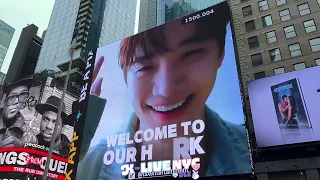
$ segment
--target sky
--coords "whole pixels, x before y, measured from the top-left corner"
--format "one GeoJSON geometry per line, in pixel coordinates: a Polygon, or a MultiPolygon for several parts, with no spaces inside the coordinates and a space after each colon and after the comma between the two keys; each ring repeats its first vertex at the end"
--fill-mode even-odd
{"type": "Polygon", "coordinates": [[[0,71],[6,73],[10,64],[14,51],[19,39],[22,29],[29,24],[35,24],[38,28],[38,36],[41,37],[44,30],[46,30],[48,25],[55,0],[0,0],[0,19],[8,24],[15,29],[14,35],[9,47],[9,49],[7,53],[2,67],[0,71]]]}

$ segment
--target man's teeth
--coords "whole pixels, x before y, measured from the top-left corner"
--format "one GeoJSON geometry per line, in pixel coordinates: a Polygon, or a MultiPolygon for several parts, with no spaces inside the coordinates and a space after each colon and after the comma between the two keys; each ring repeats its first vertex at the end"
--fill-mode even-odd
{"type": "Polygon", "coordinates": [[[152,106],[153,109],[157,111],[164,112],[172,110],[181,106],[185,103],[186,100],[184,100],[180,102],[172,105],[166,106],[152,106]]]}

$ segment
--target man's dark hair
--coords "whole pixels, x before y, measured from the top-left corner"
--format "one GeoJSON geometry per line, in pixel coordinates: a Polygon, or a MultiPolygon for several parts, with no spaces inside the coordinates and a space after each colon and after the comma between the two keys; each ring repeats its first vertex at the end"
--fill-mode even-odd
{"type": "Polygon", "coordinates": [[[287,95],[283,95],[282,98],[283,101],[286,97],[287,99],[287,95]]]}
{"type": "MultiPolygon", "coordinates": [[[[164,34],[163,32],[164,26],[168,26],[173,22],[169,22],[164,25],[154,28],[142,33],[126,38],[121,42],[119,56],[119,65],[124,71],[133,64],[133,60],[135,55],[135,50],[137,46],[141,46],[146,55],[147,47],[147,41],[159,52],[169,51],[166,44],[164,34]]],[[[230,8],[227,2],[223,2],[205,10],[214,9],[214,14],[209,15],[189,23],[195,23],[199,34],[207,39],[211,39],[216,41],[218,45],[219,49],[219,53],[222,54],[224,50],[227,27],[231,19],[230,8]]],[[[179,19],[173,21],[182,21],[189,15],[179,19]]],[[[174,33],[179,33],[178,31],[174,33]]]]}

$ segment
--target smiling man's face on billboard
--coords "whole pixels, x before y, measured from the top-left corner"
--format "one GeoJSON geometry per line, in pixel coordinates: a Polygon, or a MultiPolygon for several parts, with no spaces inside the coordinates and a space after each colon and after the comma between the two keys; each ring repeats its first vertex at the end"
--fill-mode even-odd
{"type": "MultiPolygon", "coordinates": [[[[151,32],[149,36],[155,35],[161,33],[164,38],[162,41],[163,46],[161,50],[157,49],[152,44],[157,43],[151,38],[145,38],[145,49],[142,44],[138,43],[134,50],[133,62],[125,74],[126,82],[131,96],[134,109],[140,120],[149,126],[154,127],[164,124],[169,124],[189,120],[204,119],[204,111],[205,103],[214,86],[217,70],[221,65],[224,55],[224,47],[220,47],[215,39],[203,35],[199,30],[196,23],[192,23],[183,25],[180,21],[175,21],[163,26],[162,29],[151,32]]],[[[126,46],[125,41],[121,46],[126,46]]]]}

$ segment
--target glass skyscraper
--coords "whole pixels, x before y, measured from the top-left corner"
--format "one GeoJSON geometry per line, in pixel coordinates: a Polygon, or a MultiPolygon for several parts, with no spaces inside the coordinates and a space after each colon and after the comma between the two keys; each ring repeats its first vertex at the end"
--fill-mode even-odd
{"type": "Polygon", "coordinates": [[[79,27],[80,27],[76,44],[77,46],[73,59],[84,59],[88,52],[104,45],[134,34],[137,12],[137,0],[67,0],[56,0],[51,17],[41,52],[38,61],[35,72],[39,72],[46,69],[57,71],[61,71],[61,68],[56,66],[66,63],[70,60],[69,49],[73,32],[75,27],[76,21],[80,22],[79,27]]]}
{"type": "Polygon", "coordinates": [[[99,42],[99,47],[103,46],[110,43],[124,38],[130,36],[134,34],[135,25],[136,21],[137,1],[135,0],[108,0],[106,3],[106,7],[104,13],[104,19],[101,32],[101,36],[99,42]]]}
{"type": "Polygon", "coordinates": [[[207,8],[208,7],[219,3],[224,1],[226,0],[158,0],[157,5],[157,25],[160,25],[172,20],[183,16],[190,13],[207,8]]]}
{"type": "Polygon", "coordinates": [[[1,68],[3,63],[7,52],[13,36],[15,29],[10,26],[6,23],[4,21],[0,20],[0,70],[1,68]]]}
{"type": "Polygon", "coordinates": [[[71,40],[75,25],[76,20],[78,13],[80,2],[80,0],[56,0],[54,6],[48,26],[45,39],[42,46],[41,50],[36,67],[35,72],[38,72],[45,69],[50,69],[56,71],[58,71],[57,65],[66,62],[70,60],[70,57],[68,53],[68,49],[70,46],[71,40]]]}

